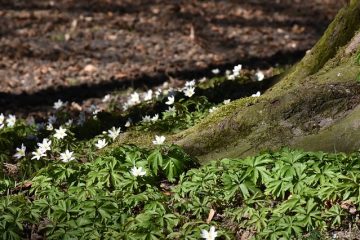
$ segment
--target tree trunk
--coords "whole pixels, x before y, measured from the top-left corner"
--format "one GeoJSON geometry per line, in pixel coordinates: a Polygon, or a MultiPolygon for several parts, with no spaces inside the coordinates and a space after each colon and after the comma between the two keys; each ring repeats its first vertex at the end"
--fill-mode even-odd
{"type": "MultiPolygon", "coordinates": [[[[274,150],[286,146],[308,150],[339,151],[354,151],[360,149],[360,85],[356,80],[359,74],[360,67],[357,58],[360,53],[360,0],[351,0],[349,4],[339,12],[320,40],[306,55],[300,62],[296,65],[275,85],[258,98],[245,98],[237,100],[223,106],[200,123],[191,128],[173,136],[169,136],[168,139],[181,146],[188,152],[203,162],[226,157],[240,157],[246,155],[251,155],[266,150],[274,150]]],[[[130,134],[127,139],[134,138],[130,134]]]]}
{"type": "Polygon", "coordinates": [[[223,107],[199,124],[175,136],[175,142],[203,161],[226,157],[236,157],[253,154],[263,150],[276,149],[286,146],[308,150],[339,151],[355,151],[360,149],[360,85],[356,80],[359,74],[360,66],[356,59],[359,53],[360,39],[360,0],[352,0],[347,6],[339,12],[320,40],[306,55],[301,62],[294,66],[286,76],[258,99],[241,99],[223,107]]]}

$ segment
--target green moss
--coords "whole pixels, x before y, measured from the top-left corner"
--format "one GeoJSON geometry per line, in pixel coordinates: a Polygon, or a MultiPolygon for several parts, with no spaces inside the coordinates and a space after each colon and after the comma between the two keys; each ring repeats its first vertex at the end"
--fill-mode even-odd
{"type": "Polygon", "coordinates": [[[344,8],[339,12],[322,37],[318,42],[303,59],[299,64],[298,63],[282,81],[287,84],[281,87],[290,87],[295,85],[297,81],[306,78],[306,77],[315,73],[323,67],[329,59],[333,58],[338,51],[340,47],[344,46],[353,37],[355,32],[359,30],[360,22],[360,4],[358,0],[352,1],[350,5],[344,8]]]}
{"type": "Polygon", "coordinates": [[[349,152],[360,149],[360,106],[359,106],[350,113],[350,114],[343,119],[340,120],[333,125],[315,134],[300,137],[294,140],[293,146],[296,147],[308,150],[318,150],[320,149],[324,151],[335,152],[349,152]]]}

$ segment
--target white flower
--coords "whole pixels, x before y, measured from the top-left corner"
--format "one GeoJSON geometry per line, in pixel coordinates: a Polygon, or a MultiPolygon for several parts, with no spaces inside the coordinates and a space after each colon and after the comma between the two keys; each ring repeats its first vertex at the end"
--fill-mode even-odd
{"type": "Polygon", "coordinates": [[[185,88],[184,91],[185,96],[190,97],[192,97],[193,96],[195,92],[195,88],[193,87],[187,87],[189,88],[185,88]]]}
{"type": "Polygon", "coordinates": [[[170,107],[165,111],[168,113],[174,115],[176,115],[176,111],[175,107],[170,107]]]}
{"type": "Polygon", "coordinates": [[[230,75],[228,75],[228,79],[231,80],[235,80],[236,76],[232,74],[230,75]]]}
{"type": "Polygon", "coordinates": [[[224,100],[223,102],[225,105],[229,103],[230,103],[231,100],[229,99],[224,100]]]}
{"type": "Polygon", "coordinates": [[[104,96],[102,100],[102,102],[106,102],[110,101],[111,97],[111,96],[112,95],[108,94],[104,96]]]}
{"type": "Polygon", "coordinates": [[[52,141],[46,138],[44,138],[42,143],[38,143],[36,144],[40,147],[39,148],[38,150],[44,153],[47,151],[51,150],[51,146],[50,148],[52,141]]]}
{"type": "Polygon", "coordinates": [[[25,148],[24,144],[22,144],[20,148],[16,148],[16,152],[13,156],[18,159],[23,158],[21,157],[25,157],[26,146],[25,148]]]}
{"type": "Polygon", "coordinates": [[[55,129],[55,132],[54,137],[60,140],[61,139],[63,139],[66,135],[67,137],[66,130],[66,129],[61,127],[60,125],[59,129],[55,129]]]}
{"type": "Polygon", "coordinates": [[[140,99],[140,97],[138,93],[136,92],[135,92],[131,94],[129,100],[128,98],[128,102],[127,103],[131,106],[138,104],[141,102],[140,99]]]}
{"type": "Polygon", "coordinates": [[[46,156],[45,152],[43,152],[41,148],[38,148],[36,151],[32,152],[33,156],[31,159],[41,160],[40,159],[40,158],[46,156]]]}
{"type": "Polygon", "coordinates": [[[68,150],[64,151],[66,152],[60,153],[60,160],[64,162],[68,162],[74,160],[75,158],[73,156],[73,152],[71,152],[68,150]]]}
{"type": "Polygon", "coordinates": [[[131,121],[129,120],[127,120],[126,124],[125,122],[125,127],[130,127],[131,125],[131,121]]]}
{"type": "Polygon", "coordinates": [[[242,65],[240,64],[236,66],[235,66],[233,70],[233,74],[237,76],[240,75],[240,72],[242,68],[242,65]]]}
{"type": "Polygon", "coordinates": [[[141,167],[137,168],[135,165],[131,170],[131,174],[136,177],[139,176],[144,176],[146,175],[146,171],[141,167]]]}
{"type": "Polygon", "coordinates": [[[219,74],[220,72],[220,70],[218,69],[213,69],[212,72],[214,74],[219,74]]]}
{"type": "Polygon", "coordinates": [[[63,107],[64,105],[64,101],[63,103],[61,99],[58,99],[57,102],[54,102],[53,108],[57,110],[63,107]]]}
{"type": "Polygon", "coordinates": [[[255,76],[257,80],[258,81],[262,81],[265,77],[263,72],[261,71],[257,71],[255,75],[255,76]]]}
{"type": "Polygon", "coordinates": [[[13,115],[10,114],[6,120],[7,126],[9,127],[13,127],[15,125],[16,121],[16,117],[17,116],[13,115]]]}
{"type": "Polygon", "coordinates": [[[55,123],[57,119],[56,116],[53,115],[49,117],[48,122],[48,123],[53,124],[55,123]]]}
{"type": "Polygon", "coordinates": [[[145,122],[150,122],[151,121],[151,117],[149,115],[145,115],[147,116],[142,117],[142,121],[145,122]]]}
{"type": "Polygon", "coordinates": [[[153,92],[151,89],[147,91],[144,95],[144,100],[146,101],[150,101],[152,98],[153,92]]]}
{"type": "Polygon", "coordinates": [[[240,64],[236,66],[235,65],[232,71],[232,74],[229,74],[228,77],[229,80],[233,80],[240,75],[240,72],[242,68],[242,65],[240,64]]]}
{"type": "Polygon", "coordinates": [[[4,124],[0,124],[0,129],[4,128],[5,125],[4,124]]]}
{"type": "Polygon", "coordinates": [[[4,123],[2,122],[4,122],[5,118],[2,112],[0,115],[0,125],[4,123]]]}
{"type": "Polygon", "coordinates": [[[217,236],[217,231],[216,233],[215,228],[216,227],[212,226],[210,227],[210,231],[205,230],[201,230],[201,237],[207,240],[214,240],[217,236]]]}
{"type": "Polygon", "coordinates": [[[99,139],[95,145],[98,149],[100,149],[104,148],[107,144],[106,140],[104,139],[99,139]]]}
{"type": "Polygon", "coordinates": [[[153,144],[155,145],[159,145],[163,144],[165,140],[165,136],[160,136],[156,135],[155,138],[155,140],[153,140],[153,144]]]}
{"type": "Polygon", "coordinates": [[[52,124],[50,123],[48,123],[46,127],[46,130],[51,131],[54,129],[52,124]]]}
{"type": "Polygon", "coordinates": [[[155,114],[154,117],[151,118],[151,120],[152,122],[156,122],[159,118],[159,114],[155,114]]]}
{"type": "Polygon", "coordinates": [[[109,131],[108,129],[108,136],[113,140],[115,140],[119,135],[121,130],[120,126],[119,128],[112,127],[109,131]]]}
{"type": "Polygon", "coordinates": [[[167,100],[168,98],[168,100],[169,101],[165,102],[165,104],[170,105],[174,104],[175,98],[174,96],[168,96],[167,100]]]}
{"type": "Polygon", "coordinates": [[[255,97],[259,97],[261,94],[259,90],[256,94],[253,94],[250,96],[255,97]]]}
{"type": "Polygon", "coordinates": [[[195,80],[191,80],[193,81],[188,81],[185,83],[185,87],[187,88],[196,86],[195,85],[195,80]]]}
{"type": "Polygon", "coordinates": [[[217,110],[217,107],[213,106],[215,107],[210,108],[209,111],[211,113],[212,113],[217,110]]]}
{"type": "Polygon", "coordinates": [[[337,77],[340,77],[342,75],[339,71],[337,74],[337,77]]]}

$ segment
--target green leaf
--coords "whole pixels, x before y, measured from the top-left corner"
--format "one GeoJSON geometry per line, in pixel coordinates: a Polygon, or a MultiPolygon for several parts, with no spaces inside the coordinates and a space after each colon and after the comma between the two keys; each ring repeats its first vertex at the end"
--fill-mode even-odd
{"type": "Polygon", "coordinates": [[[158,174],[158,170],[163,167],[163,158],[161,153],[159,149],[156,149],[148,156],[147,160],[149,164],[149,167],[153,172],[156,176],[158,174]]]}

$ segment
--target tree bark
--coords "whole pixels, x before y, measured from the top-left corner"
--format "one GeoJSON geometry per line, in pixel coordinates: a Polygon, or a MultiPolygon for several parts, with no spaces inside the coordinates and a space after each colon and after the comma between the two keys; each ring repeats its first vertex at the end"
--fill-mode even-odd
{"type": "MultiPolygon", "coordinates": [[[[360,84],[355,80],[358,76],[360,67],[356,59],[359,54],[360,36],[360,0],[351,0],[348,5],[339,12],[322,37],[300,62],[293,67],[279,82],[269,89],[259,98],[245,98],[234,101],[222,107],[198,124],[178,134],[166,138],[179,145],[202,162],[227,157],[239,157],[247,155],[252,155],[265,150],[275,150],[285,146],[307,150],[340,151],[350,152],[360,149],[360,84]]],[[[129,133],[123,142],[136,143],[150,141],[150,137],[145,137],[143,133],[139,136],[129,133]]]]}
{"type": "Polygon", "coordinates": [[[226,157],[237,157],[254,154],[264,150],[274,150],[284,146],[288,146],[308,150],[339,151],[355,151],[360,149],[360,84],[356,82],[360,67],[355,58],[359,54],[360,36],[360,0],[353,0],[339,12],[322,37],[300,62],[291,69],[287,75],[274,86],[267,90],[259,99],[241,99],[223,107],[199,124],[181,133],[174,137],[176,143],[184,147],[187,151],[196,156],[202,161],[226,157]]]}

